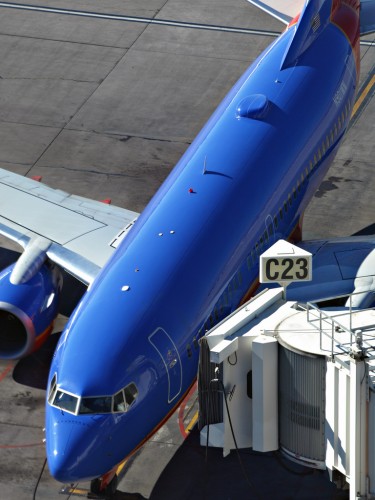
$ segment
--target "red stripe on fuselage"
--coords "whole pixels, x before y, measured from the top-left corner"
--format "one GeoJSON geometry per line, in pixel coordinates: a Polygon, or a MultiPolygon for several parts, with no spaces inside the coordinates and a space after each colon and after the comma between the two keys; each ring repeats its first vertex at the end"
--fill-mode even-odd
{"type": "MultiPolygon", "coordinates": [[[[192,383],[185,392],[182,397],[171,409],[168,413],[156,426],[129,454],[125,456],[123,460],[110,471],[107,472],[110,476],[121,464],[131,456],[138,450],[162,427],[176,410],[179,406],[195,387],[194,386],[196,382],[196,378],[195,377],[192,383]]],[[[105,473],[102,477],[106,476],[105,473]]]]}
{"type": "Polygon", "coordinates": [[[360,0],[332,0],[331,18],[331,22],[337,26],[346,36],[353,50],[356,63],[357,73],[357,78],[358,80],[360,65],[360,24],[359,20],[360,10],[360,0]]]}

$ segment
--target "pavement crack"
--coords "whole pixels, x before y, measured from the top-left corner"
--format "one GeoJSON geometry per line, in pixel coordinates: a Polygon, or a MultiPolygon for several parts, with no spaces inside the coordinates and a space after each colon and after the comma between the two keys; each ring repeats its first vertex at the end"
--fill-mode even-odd
{"type": "Polygon", "coordinates": [[[5,81],[9,80],[10,81],[54,81],[52,82],[60,81],[64,81],[77,83],[81,83],[100,84],[101,82],[102,81],[87,80],[83,80],[71,78],[53,77],[0,77],[2,79],[5,81]]]}
{"type": "MultiPolygon", "coordinates": [[[[78,167],[74,167],[68,166],[60,165],[54,168],[59,169],[60,169],[65,171],[82,173],[87,174],[91,174],[104,176],[107,178],[115,177],[126,178],[132,178],[136,179],[139,178],[139,175],[131,175],[122,173],[114,172],[104,172],[99,170],[91,169],[83,169],[78,167]]],[[[51,167],[49,166],[43,166],[41,165],[37,167],[40,169],[46,168],[47,169],[51,167]]]]}
{"type": "Polygon", "coordinates": [[[42,431],[41,427],[36,425],[32,425],[23,423],[10,422],[2,421],[0,419],[0,425],[8,426],[11,427],[22,428],[33,429],[38,430],[38,429],[42,431]]]}
{"type": "Polygon", "coordinates": [[[169,138],[155,137],[146,135],[136,134],[126,134],[107,133],[99,131],[94,129],[90,130],[85,130],[73,128],[66,128],[66,130],[79,132],[94,133],[92,134],[102,135],[119,140],[121,142],[126,142],[132,139],[137,139],[167,143],[179,143],[188,146],[191,144],[191,141],[185,138],[169,138]]]}

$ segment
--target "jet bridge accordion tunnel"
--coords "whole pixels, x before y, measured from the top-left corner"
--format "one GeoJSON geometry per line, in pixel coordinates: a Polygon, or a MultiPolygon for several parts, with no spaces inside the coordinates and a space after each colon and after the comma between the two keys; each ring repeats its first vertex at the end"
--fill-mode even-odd
{"type": "MultiPolygon", "coordinates": [[[[242,356],[239,352],[216,365],[210,362],[210,351],[207,339],[203,338],[201,342],[201,351],[198,376],[199,410],[199,430],[206,429],[209,423],[210,445],[223,447],[225,456],[235,445],[231,431],[224,432],[227,407],[229,410],[236,442],[239,448],[250,447],[258,451],[271,451],[280,449],[291,459],[315,468],[325,468],[325,382],[326,362],[325,357],[311,355],[295,352],[271,339],[260,344],[260,354],[263,358],[261,363],[254,362],[258,356],[259,339],[250,339],[249,345],[253,359],[253,368],[245,373],[240,369],[243,380],[236,380],[236,367],[241,361],[242,356]],[[273,370],[266,369],[267,373],[261,368],[265,357],[269,359],[273,370]],[[239,404],[234,406],[236,391],[239,404]],[[222,387],[225,388],[226,406],[222,387]],[[230,367],[228,375],[228,362],[230,367]]],[[[203,430],[201,444],[206,445],[207,435],[203,430]]]]}

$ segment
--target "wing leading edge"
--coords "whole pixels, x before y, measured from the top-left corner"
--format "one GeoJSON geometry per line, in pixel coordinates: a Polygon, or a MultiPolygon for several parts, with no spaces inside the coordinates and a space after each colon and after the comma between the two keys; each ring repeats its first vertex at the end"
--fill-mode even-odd
{"type": "Polygon", "coordinates": [[[66,193],[60,190],[53,189],[41,183],[10,172],[0,168],[0,234],[18,243],[25,249],[31,241],[41,237],[51,242],[46,253],[48,257],[86,284],[90,283],[109,258],[117,246],[118,241],[124,237],[140,214],[122,208],[66,193]]]}

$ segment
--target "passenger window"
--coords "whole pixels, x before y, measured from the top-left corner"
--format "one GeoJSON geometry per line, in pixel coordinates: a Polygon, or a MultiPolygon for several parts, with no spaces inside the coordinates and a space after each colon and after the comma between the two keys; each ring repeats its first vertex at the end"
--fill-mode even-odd
{"type": "Polygon", "coordinates": [[[251,259],[250,254],[247,258],[247,264],[248,270],[250,270],[252,266],[251,261],[251,259]]]}

